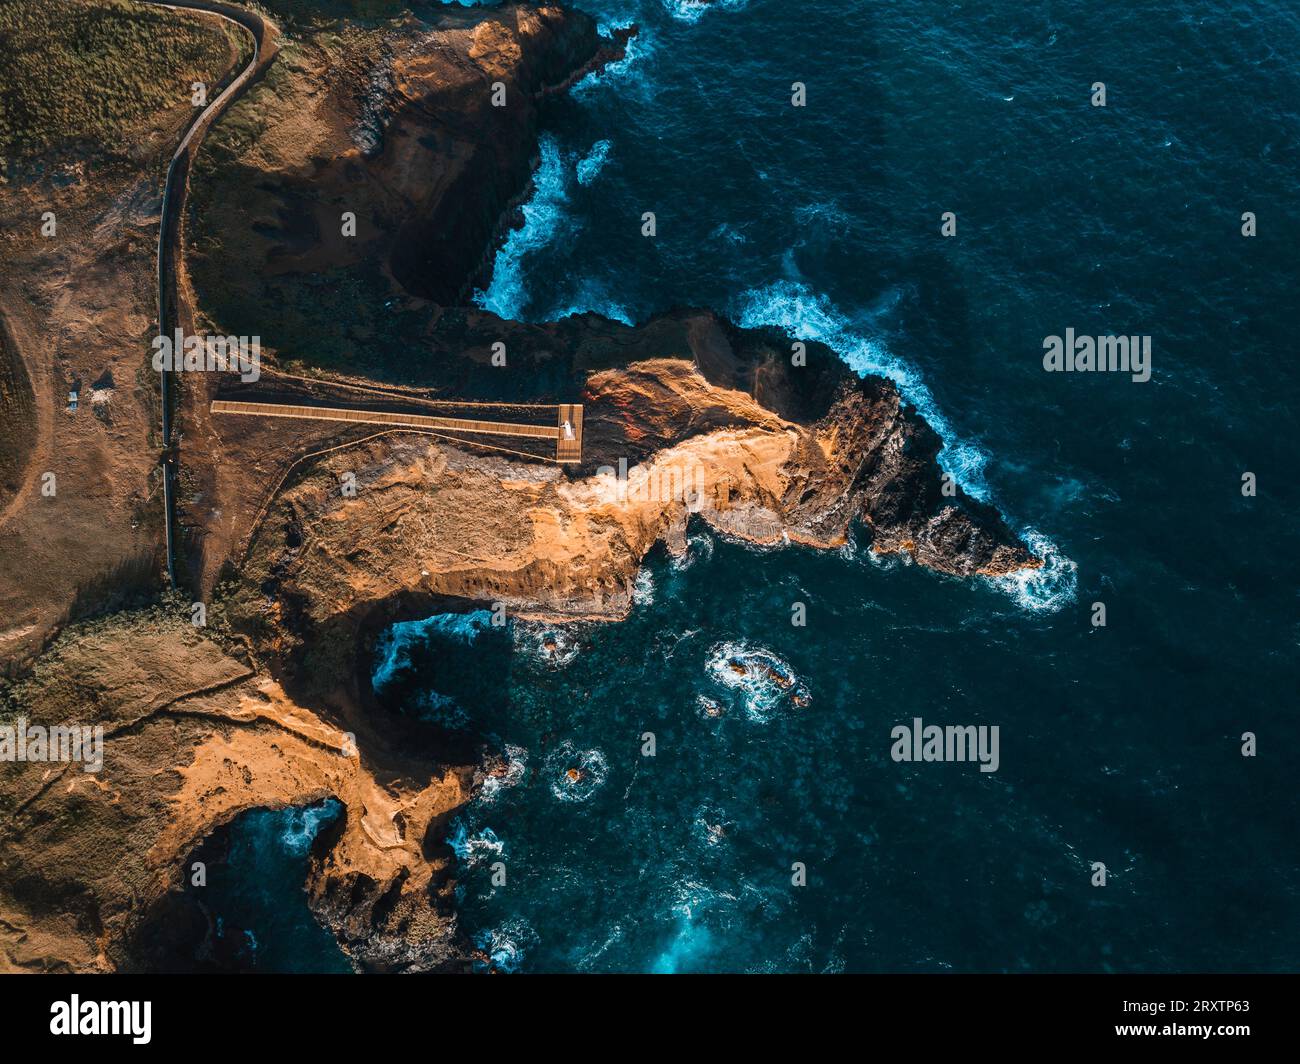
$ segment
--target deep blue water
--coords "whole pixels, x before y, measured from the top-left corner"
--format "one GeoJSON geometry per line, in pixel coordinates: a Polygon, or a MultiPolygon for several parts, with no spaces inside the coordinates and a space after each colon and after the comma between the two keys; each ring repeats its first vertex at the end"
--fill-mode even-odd
{"type": "Polygon", "coordinates": [[[318,832],[344,812],[340,802],[330,799],[317,805],[276,810],[251,810],[240,815],[230,826],[229,844],[223,860],[208,864],[208,882],[202,894],[215,923],[212,949],[218,964],[228,969],[262,972],[347,972],[352,970],[332,935],[310,915],[303,884],[307,874],[310,848],[318,832]]]}
{"type": "Polygon", "coordinates": [[[1295,969],[1300,962],[1297,796],[1295,482],[1300,146],[1300,12],[1289,2],[974,3],[750,0],[698,8],[652,0],[588,0],[608,26],[636,21],[643,29],[626,63],[583,84],[552,113],[526,225],[506,242],[484,305],[535,321],[590,309],[635,322],[674,305],[704,305],[830,343],[857,370],[889,374],[945,438],[944,464],[1049,556],[1048,571],[1024,583],[961,582],[872,557],[865,536],[848,551],[753,550],[695,530],[688,565],[653,558],[628,622],[561,632],[556,653],[524,625],[503,632],[435,621],[396,632],[378,683],[404,711],[490,733],[517,767],[465,810],[449,838],[461,856],[461,919],[503,968],[522,971],[1125,970],[1295,969]],[[890,728],[915,717],[933,723],[999,726],[1000,768],[892,762],[890,728]],[[1043,338],[1065,331],[1152,336],[1153,377],[1043,372],[1043,338]],[[808,692],[804,707],[759,677],[737,685],[726,658],[773,660],[808,692]],[[807,627],[789,624],[792,602],[807,603],[807,627]],[[807,85],[807,107],[791,107],[791,82],[807,85]],[[942,212],[957,214],[957,236],[940,236],[942,212]],[[641,236],[642,212],[656,212],[658,235],[641,236]],[[1241,236],[1243,211],[1257,215],[1258,236],[1241,236]],[[1258,756],[1240,755],[1245,731],[1257,735],[1258,756]],[[1106,83],[1107,107],[1089,105],[1096,81],[1106,83]],[[642,733],[655,733],[656,757],[641,756],[642,733]],[[791,886],[793,863],[807,866],[807,886],[791,886]],[[1091,885],[1093,862],[1107,865],[1107,885],[1091,885]],[[1107,627],[1089,623],[1097,601],[1106,603],[1107,627]],[[1256,474],[1258,495],[1242,496],[1243,473],[1256,474]]]}

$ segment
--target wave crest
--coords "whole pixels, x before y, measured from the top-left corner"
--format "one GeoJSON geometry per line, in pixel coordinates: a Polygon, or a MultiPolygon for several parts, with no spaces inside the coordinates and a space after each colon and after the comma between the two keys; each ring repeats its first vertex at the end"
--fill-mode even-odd
{"type": "Polygon", "coordinates": [[[598,749],[579,751],[566,739],[547,761],[547,774],[551,779],[551,791],[554,797],[563,802],[582,802],[590,798],[604,783],[608,774],[608,765],[604,754],[598,749]]]}
{"type": "Polygon", "coordinates": [[[1041,568],[1021,570],[1004,576],[988,578],[993,586],[1009,596],[1022,608],[1036,613],[1054,613],[1075,601],[1077,590],[1077,564],[1062,553],[1056,544],[1035,529],[1028,528],[1021,531],[1021,536],[1035,556],[1042,558],[1044,563],[1041,568]]]}
{"type": "Polygon", "coordinates": [[[942,467],[971,496],[987,501],[988,490],[983,475],[989,456],[974,443],[959,440],[933,398],[920,373],[896,356],[881,343],[855,331],[849,319],[828,298],[795,281],[784,280],[746,292],[738,302],[737,320],[742,327],[776,326],[795,337],[824,343],[858,374],[882,376],[894,382],[903,398],[911,404],[944,441],[938,458],[942,467]]]}

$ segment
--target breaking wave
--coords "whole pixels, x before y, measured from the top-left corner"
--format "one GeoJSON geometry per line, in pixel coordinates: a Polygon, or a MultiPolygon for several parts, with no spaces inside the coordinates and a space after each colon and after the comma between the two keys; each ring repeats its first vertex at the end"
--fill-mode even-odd
{"type": "Polygon", "coordinates": [[[1038,613],[1055,613],[1075,600],[1077,589],[1077,564],[1060,551],[1056,544],[1035,529],[1027,528],[1020,534],[1033,554],[1043,559],[1042,568],[1022,570],[1005,576],[988,578],[993,586],[1011,597],[1021,608],[1038,613]]]}
{"type": "Polygon", "coordinates": [[[493,859],[504,855],[505,850],[504,843],[491,828],[485,828],[472,836],[463,820],[457,819],[453,825],[452,835],[447,838],[447,843],[461,862],[472,867],[487,859],[493,859]]]}
{"type": "Polygon", "coordinates": [[[282,814],[282,828],[279,838],[286,852],[295,856],[301,856],[307,853],[320,830],[343,812],[343,804],[332,798],[318,805],[286,808],[282,814]]]}
{"type": "Polygon", "coordinates": [[[608,159],[611,147],[611,140],[603,139],[596,143],[588,153],[578,161],[575,170],[579,184],[586,186],[592,183],[601,171],[608,159]]]}
{"type": "Polygon", "coordinates": [[[608,764],[603,753],[596,749],[578,751],[572,742],[565,740],[548,758],[546,764],[546,775],[550,780],[551,793],[559,800],[565,802],[582,802],[590,798],[606,780],[608,773],[608,764]]]}
{"type": "MultiPolygon", "coordinates": [[[[747,717],[755,722],[766,723],[783,706],[806,707],[811,700],[809,692],[789,664],[772,652],[743,642],[724,642],[716,645],[711,651],[706,667],[710,676],[738,699],[747,717]]],[[[708,717],[716,715],[703,701],[700,706],[708,717]]]]}
{"type": "Polygon", "coordinates": [[[494,803],[503,791],[517,786],[525,777],[527,766],[527,752],[522,746],[507,744],[504,749],[502,760],[498,770],[492,772],[485,778],[477,796],[478,803],[488,805],[494,803]]]}
{"type": "Polygon", "coordinates": [[[579,644],[572,634],[560,628],[519,621],[514,628],[516,649],[533,661],[551,668],[562,668],[574,660],[579,652],[579,644]]]}
{"type": "Polygon", "coordinates": [[[539,143],[540,163],[533,176],[534,194],[522,207],[524,225],[510,232],[495,259],[491,282],[487,290],[474,292],[474,300],[477,305],[507,320],[525,320],[524,311],[529,301],[524,259],[532,252],[546,247],[560,230],[565,214],[564,208],[568,198],[565,159],[554,136],[543,135],[539,143]]]}
{"type": "Polygon", "coordinates": [[[748,0],[662,0],[664,8],[675,20],[692,24],[697,22],[712,10],[742,10],[747,4],[748,0]]]}
{"type": "Polygon", "coordinates": [[[464,613],[452,613],[436,614],[424,619],[394,623],[384,630],[376,641],[371,681],[373,690],[380,691],[392,681],[396,673],[413,665],[411,654],[413,648],[434,636],[468,646],[473,644],[480,634],[491,627],[492,614],[484,609],[464,613]]]}
{"type": "Polygon", "coordinates": [[[737,308],[738,323],[744,327],[775,326],[798,338],[825,343],[858,374],[883,376],[894,383],[905,400],[911,404],[944,441],[939,457],[940,464],[969,495],[987,501],[988,492],[983,473],[989,456],[974,443],[958,440],[952,427],[940,410],[918,371],[887,350],[883,344],[855,332],[849,319],[827,299],[797,281],[782,280],[761,288],[751,289],[740,298],[737,308]]]}
{"type": "Polygon", "coordinates": [[[475,945],[481,954],[475,960],[475,968],[481,971],[490,969],[504,973],[514,973],[521,969],[527,951],[537,943],[537,936],[528,923],[521,918],[516,917],[507,921],[499,927],[483,931],[475,937],[475,945]]]}

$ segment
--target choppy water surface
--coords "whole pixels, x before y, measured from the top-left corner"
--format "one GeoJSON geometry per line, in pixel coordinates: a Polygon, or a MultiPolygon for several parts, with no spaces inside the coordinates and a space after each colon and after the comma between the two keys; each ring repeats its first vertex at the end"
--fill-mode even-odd
{"type": "Polygon", "coordinates": [[[971,491],[996,503],[1049,564],[1019,580],[958,582],[871,556],[865,540],[842,552],[753,551],[696,529],[687,561],[652,560],[627,623],[552,632],[442,618],[391,635],[375,678],[393,705],[439,725],[484,731],[509,766],[453,824],[464,924],[499,969],[521,971],[1293,969],[1300,960],[1295,798],[1297,591],[1294,521],[1296,212],[1300,149],[1300,19],[1287,3],[1015,3],[600,0],[584,5],[611,26],[636,21],[643,29],[625,61],[558,103],[543,141],[536,193],[479,301],[505,315],[538,321],[590,309],[634,323],[670,306],[703,304],[831,344],[855,370],[887,374],[943,435],[943,462],[971,491]],[[1042,372],[1042,340],[1065,331],[1152,335],[1153,379],[1042,372]],[[1000,766],[893,763],[889,729],[913,721],[1000,727],[1000,766]],[[1239,756],[1244,731],[1258,734],[1259,757],[1239,756]],[[941,212],[957,214],[958,236],[939,237],[941,212]],[[1259,236],[1240,236],[1242,211],[1257,214],[1259,236]],[[1108,107],[1088,106],[1095,81],[1107,83],[1108,107]],[[789,106],[793,81],[807,85],[807,108],[789,106]],[[1258,497],[1241,496],[1242,472],[1257,474],[1258,497]],[[639,233],[646,210],[657,212],[658,237],[639,233]],[[807,604],[807,627],[790,625],[793,602],[807,604]],[[1094,861],[1109,869],[1105,888],[1090,886],[1094,861]],[[1096,601],[1107,604],[1107,627],[1089,624],[1096,601]],[[807,886],[790,885],[795,862],[806,867],[807,886]]]}

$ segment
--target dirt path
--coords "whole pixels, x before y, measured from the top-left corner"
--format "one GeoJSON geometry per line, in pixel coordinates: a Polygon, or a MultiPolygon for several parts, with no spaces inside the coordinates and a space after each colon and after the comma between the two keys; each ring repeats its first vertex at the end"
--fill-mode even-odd
{"type": "MultiPolygon", "coordinates": [[[[0,670],[18,667],[40,649],[69,616],[113,605],[156,583],[166,531],[158,526],[159,495],[175,483],[160,466],[160,381],[149,364],[150,341],[159,329],[159,300],[165,319],[189,327],[184,264],[177,256],[185,223],[185,179],[207,128],[273,60],[277,29],[260,16],[228,4],[175,1],[155,4],[170,23],[202,21],[228,39],[202,73],[217,98],[198,114],[187,99],[160,113],[130,146],[134,161],[167,159],[166,179],[154,160],[102,188],[84,174],[56,199],[36,192],[6,204],[6,219],[39,218],[38,210],[58,207],[59,240],[8,239],[15,253],[0,281],[0,325],[32,387],[34,406],[22,467],[13,472],[17,490],[0,501],[0,670]],[[77,410],[68,407],[68,392],[74,388],[81,394],[77,410]]],[[[171,424],[181,407],[166,403],[172,462],[182,426],[171,424]]]]}
{"type": "MultiPolygon", "coordinates": [[[[179,0],[166,3],[143,0],[155,6],[201,11],[220,17],[250,33],[255,50],[249,63],[227,88],[198,115],[176,149],[169,166],[163,194],[157,260],[158,283],[159,335],[167,336],[193,318],[189,307],[182,307],[178,279],[183,250],[183,213],[188,191],[188,177],[203,137],[212,125],[274,61],[279,28],[259,14],[225,3],[179,0]]],[[[175,562],[175,486],[178,456],[173,448],[172,406],[173,402],[170,373],[161,373],[161,434],[164,451],[164,478],[165,550],[169,582],[173,590],[177,585],[175,562]]]]}

